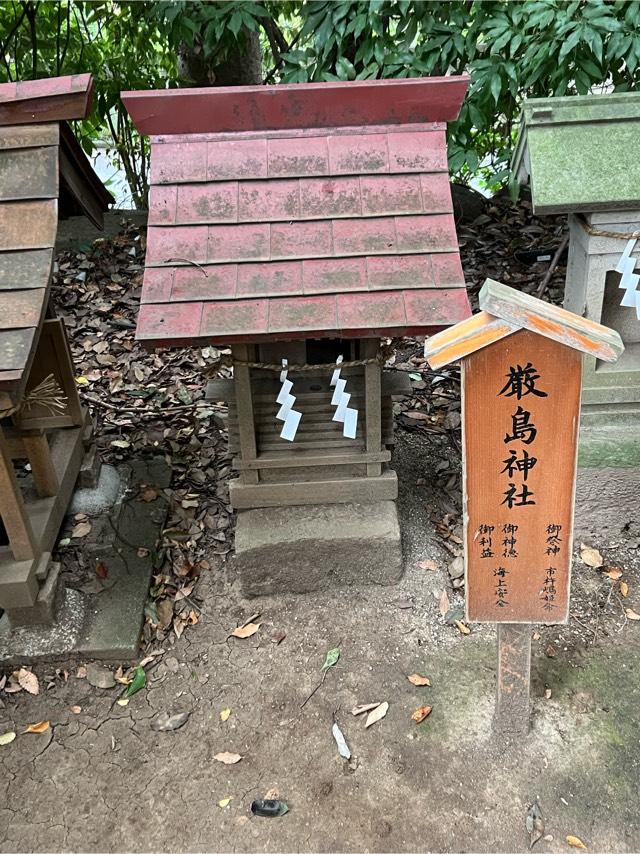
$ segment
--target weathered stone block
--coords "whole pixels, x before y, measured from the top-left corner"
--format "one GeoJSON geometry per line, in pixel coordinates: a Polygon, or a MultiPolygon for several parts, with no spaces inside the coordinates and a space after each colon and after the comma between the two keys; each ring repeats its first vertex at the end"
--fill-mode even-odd
{"type": "Polygon", "coordinates": [[[365,504],[323,504],[253,509],[239,512],[236,530],[234,565],[238,572],[244,594],[249,596],[296,592],[303,593],[340,586],[396,583],[402,575],[402,559],[399,526],[395,501],[384,501],[365,504]]]}
{"type": "Polygon", "coordinates": [[[85,453],[77,480],[77,488],[82,489],[95,489],[98,484],[101,465],[101,461],[95,445],[91,445],[85,453]]]}
{"type": "Polygon", "coordinates": [[[0,608],[5,609],[30,606],[34,604],[37,598],[39,586],[36,574],[38,567],[38,559],[23,561],[13,562],[4,567],[0,581],[0,608]]]}
{"type": "Polygon", "coordinates": [[[637,423],[626,424],[619,414],[610,413],[607,426],[594,426],[585,420],[583,412],[580,436],[575,514],[575,536],[585,536],[592,532],[604,533],[608,531],[617,534],[628,524],[637,518],[637,497],[640,484],[640,446],[637,423]]]}
{"type": "Polygon", "coordinates": [[[35,604],[25,607],[7,609],[9,622],[12,629],[25,626],[46,625],[53,623],[64,600],[64,584],[60,578],[61,565],[57,563],[50,563],[48,574],[44,583],[40,589],[35,604]]]}

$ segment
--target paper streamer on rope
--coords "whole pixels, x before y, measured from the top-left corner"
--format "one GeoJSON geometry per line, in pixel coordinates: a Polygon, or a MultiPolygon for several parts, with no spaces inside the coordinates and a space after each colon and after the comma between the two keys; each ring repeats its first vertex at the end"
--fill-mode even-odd
{"type": "Polygon", "coordinates": [[[640,293],[637,289],[640,282],[640,275],[634,273],[637,260],[630,256],[634,249],[637,240],[633,238],[628,241],[615,269],[621,276],[619,287],[625,290],[621,305],[626,307],[635,308],[638,319],[640,319],[640,293]]]}
{"type": "Polygon", "coordinates": [[[331,401],[331,405],[335,406],[336,410],[332,420],[343,424],[343,437],[356,439],[358,415],[357,409],[348,406],[351,395],[345,391],[346,385],[346,380],[340,377],[341,365],[343,361],[343,356],[339,356],[336,362],[336,369],[334,369],[330,382],[330,386],[334,386],[334,392],[331,401]]]}
{"type": "Polygon", "coordinates": [[[293,441],[295,437],[301,418],[302,413],[293,409],[296,398],[290,393],[294,383],[287,379],[288,371],[288,359],[282,359],[282,370],[280,374],[280,380],[282,386],[276,400],[281,406],[275,418],[284,422],[280,435],[284,439],[288,441],[293,441]]]}

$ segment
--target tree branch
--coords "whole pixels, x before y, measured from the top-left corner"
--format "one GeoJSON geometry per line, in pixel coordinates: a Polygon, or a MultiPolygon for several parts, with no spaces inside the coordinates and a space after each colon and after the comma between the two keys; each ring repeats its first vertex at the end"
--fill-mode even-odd
{"type": "Polygon", "coordinates": [[[28,0],[23,4],[29,25],[30,36],[32,56],[32,67],[31,71],[32,79],[36,78],[37,74],[38,56],[37,51],[38,49],[36,23],[36,16],[39,3],[34,5],[32,1],[28,0]]]}
{"type": "Polygon", "coordinates": [[[275,65],[279,66],[281,62],[281,56],[282,52],[286,52],[288,48],[287,42],[282,32],[274,19],[270,17],[267,19],[261,19],[262,26],[267,36],[275,65]]]}
{"type": "MultiPolygon", "coordinates": [[[[290,51],[298,41],[300,37],[300,30],[293,39],[290,44],[287,45],[285,41],[285,46],[281,52],[279,60],[265,77],[263,84],[265,85],[269,83],[274,79],[275,75],[283,63],[282,55],[281,54],[290,51]]],[[[264,29],[264,22],[263,27],[264,29]]]]}
{"type": "MultiPolygon", "coordinates": [[[[14,24],[7,37],[0,47],[0,55],[4,58],[9,45],[12,39],[19,29],[26,14],[26,10],[24,4],[22,4],[22,13],[14,24]]],[[[9,67],[5,60],[5,62],[9,76],[10,76],[9,67]]]]}
{"type": "MultiPolygon", "coordinates": [[[[60,61],[60,68],[62,69],[65,61],[70,41],[71,32],[70,19],[71,4],[71,0],[67,0],[66,27],[66,32],[65,43],[64,47],[60,61]]],[[[84,49],[84,44],[82,44],[81,51],[81,56],[84,49]]]]}

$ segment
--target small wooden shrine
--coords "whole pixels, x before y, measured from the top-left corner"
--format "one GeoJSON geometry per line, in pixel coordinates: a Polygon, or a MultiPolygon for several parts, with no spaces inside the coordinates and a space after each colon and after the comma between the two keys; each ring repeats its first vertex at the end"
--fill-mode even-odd
{"type": "Polygon", "coordinates": [[[393,428],[391,397],[398,387],[382,370],[381,338],[432,333],[470,315],[459,255],[447,169],[446,122],[456,119],[469,81],[463,77],[268,86],[128,92],[122,98],[140,132],[151,136],[151,181],[146,266],[136,338],[157,347],[209,342],[232,345],[234,381],[213,381],[208,392],[215,400],[228,400],[230,443],[239,477],[231,483],[231,503],[238,509],[291,505],[373,502],[397,498],[397,476],[389,467],[393,428]]]}
{"type": "Polygon", "coordinates": [[[512,165],[515,180],[521,184],[530,184],[533,207],[537,214],[568,212],[570,234],[564,305],[568,310],[617,330],[625,344],[625,352],[614,366],[591,355],[586,359],[583,392],[583,416],[594,425],[628,424],[637,425],[640,418],[640,189],[640,163],[637,152],[640,129],[640,92],[616,93],[611,94],[535,99],[525,101],[518,141],[512,165]]]}
{"type": "MultiPolygon", "coordinates": [[[[11,626],[50,622],[61,595],[58,565],[51,564],[51,554],[91,437],[92,427],[79,402],[70,350],[62,319],[56,317],[48,301],[58,218],[83,213],[101,228],[103,214],[112,198],[99,180],[66,122],[87,116],[91,106],[92,80],[89,74],[0,85],[0,608],[7,612],[11,626]],[[13,462],[26,460],[30,465],[30,475],[22,467],[18,476],[13,462]]],[[[84,476],[91,481],[90,467],[84,476]]]]}

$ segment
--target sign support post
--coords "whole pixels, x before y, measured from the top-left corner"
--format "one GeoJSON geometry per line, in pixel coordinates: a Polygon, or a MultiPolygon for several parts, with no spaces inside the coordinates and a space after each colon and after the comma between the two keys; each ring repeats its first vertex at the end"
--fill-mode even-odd
{"type": "Polygon", "coordinates": [[[507,735],[527,735],[530,723],[530,681],[532,624],[498,623],[497,628],[498,667],[496,701],[494,728],[497,732],[507,735]]]}
{"type": "Polygon", "coordinates": [[[480,313],[427,340],[424,353],[433,370],[453,361],[462,362],[463,506],[465,560],[466,620],[498,624],[498,656],[495,728],[505,734],[522,735],[529,730],[531,638],[534,623],[556,624],[568,621],[573,531],[573,518],[583,353],[605,361],[615,361],[624,348],[617,332],[488,279],[480,292],[480,313]]]}

